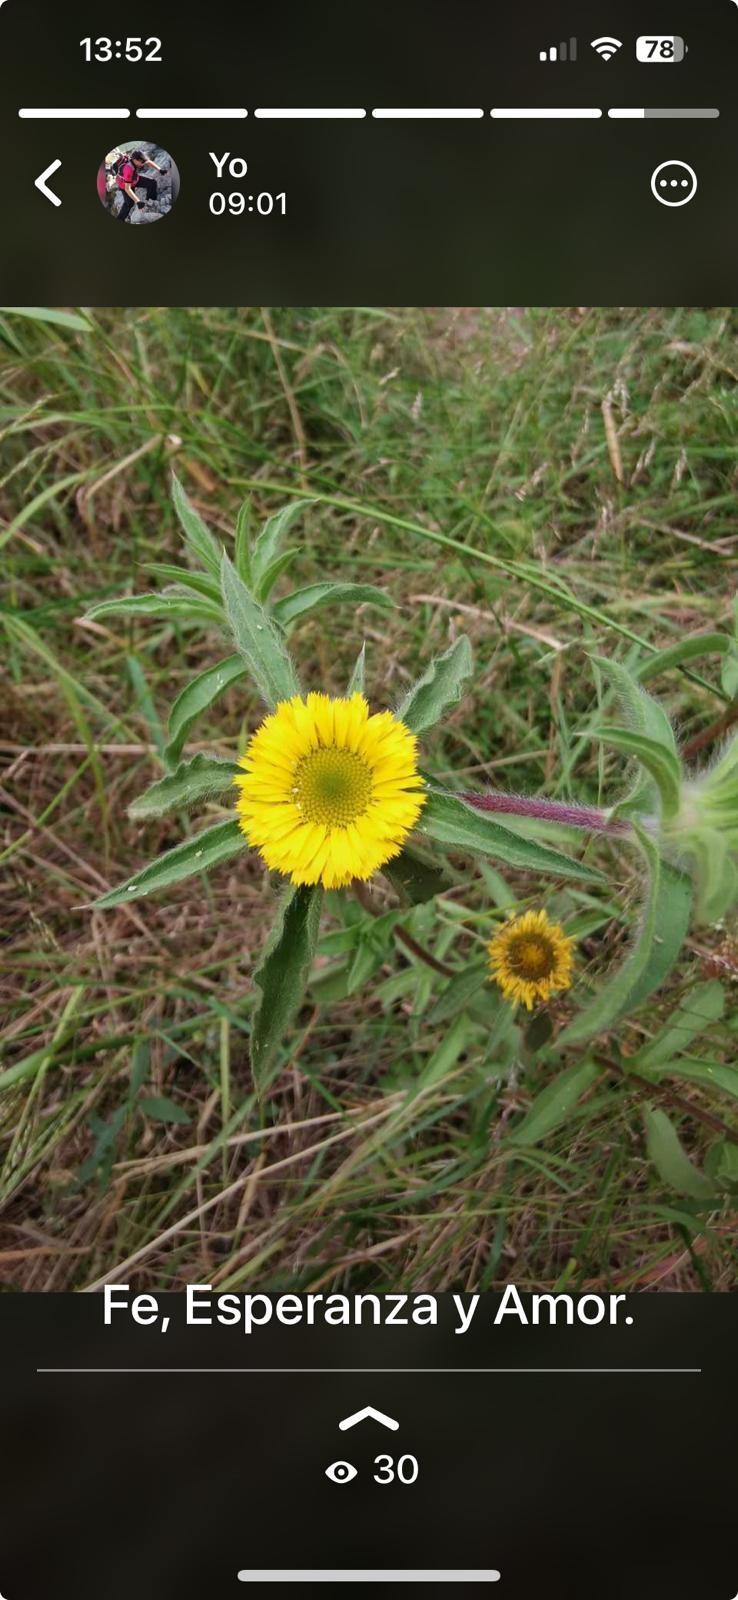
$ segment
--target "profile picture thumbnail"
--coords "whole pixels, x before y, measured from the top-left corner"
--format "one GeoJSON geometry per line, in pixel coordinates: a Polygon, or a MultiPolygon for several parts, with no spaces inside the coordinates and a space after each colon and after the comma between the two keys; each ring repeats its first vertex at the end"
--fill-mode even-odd
{"type": "Polygon", "coordinates": [[[169,214],[178,198],[180,181],[178,168],[169,153],[157,144],[133,140],[117,146],[106,155],[98,170],[97,187],[101,202],[112,217],[119,222],[139,225],[154,222],[169,214]]]}

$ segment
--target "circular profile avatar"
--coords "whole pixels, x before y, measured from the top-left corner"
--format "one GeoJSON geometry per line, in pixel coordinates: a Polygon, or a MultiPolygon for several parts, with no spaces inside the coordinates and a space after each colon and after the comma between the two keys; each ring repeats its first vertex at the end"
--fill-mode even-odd
{"type": "Polygon", "coordinates": [[[178,169],[170,155],[158,145],[138,140],[119,145],[106,155],[98,170],[97,181],[98,196],[105,208],[117,221],[136,225],[155,222],[170,212],[178,196],[180,182],[178,169]]]}

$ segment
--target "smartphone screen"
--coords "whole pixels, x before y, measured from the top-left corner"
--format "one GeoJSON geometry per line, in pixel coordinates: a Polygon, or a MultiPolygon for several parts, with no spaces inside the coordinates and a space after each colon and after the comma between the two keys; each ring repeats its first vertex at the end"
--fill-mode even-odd
{"type": "Polygon", "coordinates": [[[0,1144],[0,1600],[221,1600],[265,1583],[471,1584],[508,1600],[732,1600],[738,1588],[735,1530],[738,871],[738,197],[735,0],[571,5],[185,8],[3,0],[0,17],[4,229],[0,261],[0,630],[3,642],[0,1144]]]}

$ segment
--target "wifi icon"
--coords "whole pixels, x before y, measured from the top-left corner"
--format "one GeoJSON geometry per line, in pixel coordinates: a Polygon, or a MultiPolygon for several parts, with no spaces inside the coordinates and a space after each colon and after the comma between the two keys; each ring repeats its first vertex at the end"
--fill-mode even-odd
{"type": "Polygon", "coordinates": [[[603,36],[591,42],[591,46],[598,54],[603,61],[609,61],[622,47],[622,42],[613,37],[607,36],[603,36]]]}

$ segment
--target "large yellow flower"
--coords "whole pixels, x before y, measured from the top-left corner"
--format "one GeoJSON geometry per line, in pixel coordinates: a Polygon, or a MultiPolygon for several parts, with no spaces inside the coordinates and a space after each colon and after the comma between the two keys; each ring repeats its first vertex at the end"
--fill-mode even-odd
{"type": "Polygon", "coordinates": [[[345,886],[353,879],[366,880],[400,851],[424,804],[423,783],[416,766],[416,738],[390,711],[371,715],[363,694],[333,699],[319,693],[280,702],[252,737],[240,762],[245,771],[234,780],[240,789],[238,808],[240,825],[250,844],[258,849],[268,867],[287,875],[295,885],[321,883],[328,889],[345,886]]]}
{"type": "Polygon", "coordinates": [[[510,919],[490,940],[488,947],[492,975],[506,998],[514,1002],[522,1002],[530,1011],[536,1001],[548,1000],[554,992],[567,989],[571,986],[574,940],[565,935],[560,924],[551,922],[545,910],[526,912],[510,919]]]}

